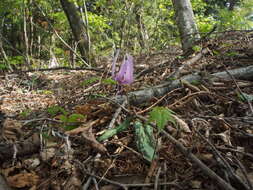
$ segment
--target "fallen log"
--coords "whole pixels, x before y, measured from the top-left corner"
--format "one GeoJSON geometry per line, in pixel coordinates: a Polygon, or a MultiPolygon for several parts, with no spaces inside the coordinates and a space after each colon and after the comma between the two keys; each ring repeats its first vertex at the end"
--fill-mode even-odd
{"type": "MultiPolygon", "coordinates": [[[[117,103],[119,104],[123,103],[125,99],[128,99],[129,104],[136,105],[141,104],[147,102],[153,98],[157,98],[161,97],[170,91],[174,89],[178,88],[182,86],[181,81],[183,80],[189,82],[189,83],[201,81],[204,78],[199,74],[190,74],[192,75],[187,75],[179,79],[173,81],[169,81],[159,85],[149,88],[132,92],[131,92],[126,95],[121,95],[115,96],[112,100],[117,103]]],[[[249,67],[245,67],[226,71],[220,72],[215,73],[208,75],[208,80],[215,81],[219,80],[220,79],[231,79],[231,75],[232,76],[236,79],[253,81],[253,66],[247,66],[249,67]],[[230,74],[227,73],[229,72],[230,74]]]]}

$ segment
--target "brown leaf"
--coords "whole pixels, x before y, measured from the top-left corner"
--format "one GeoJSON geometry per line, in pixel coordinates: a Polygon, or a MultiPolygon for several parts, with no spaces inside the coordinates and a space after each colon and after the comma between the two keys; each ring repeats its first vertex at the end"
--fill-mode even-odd
{"type": "Polygon", "coordinates": [[[102,100],[90,100],[89,102],[84,105],[76,106],[75,109],[76,113],[82,114],[87,116],[87,119],[92,119],[101,118],[103,117],[111,114],[113,110],[110,104],[109,103],[102,100]]]}
{"type": "Polygon", "coordinates": [[[20,138],[22,134],[22,130],[21,129],[22,125],[19,121],[7,118],[4,122],[3,125],[2,133],[3,137],[11,141],[15,141],[20,138]]]}
{"type": "Polygon", "coordinates": [[[178,124],[180,128],[181,130],[182,128],[182,131],[187,133],[191,133],[191,131],[187,123],[178,117],[174,115],[173,116],[174,118],[178,124]]]}
{"type": "Polygon", "coordinates": [[[35,186],[38,183],[39,179],[39,175],[38,177],[35,173],[31,172],[33,173],[20,173],[16,175],[8,177],[7,176],[7,181],[10,186],[13,187],[19,188],[35,186]]]}
{"type": "Polygon", "coordinates": [[[93,133],[92,132],[92,128],[87,128],[87,130],[83,132],[82,131],[82,135],[89,144],[97,151],[104,154],[105,152],[106,154],[107,150],[104,145],[98,142],[95,137],[93,133]]]}

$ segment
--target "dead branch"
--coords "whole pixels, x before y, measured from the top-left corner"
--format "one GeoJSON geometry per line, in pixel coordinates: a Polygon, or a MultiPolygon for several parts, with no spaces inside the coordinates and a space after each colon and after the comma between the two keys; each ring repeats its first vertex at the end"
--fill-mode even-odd
{"type": "MultiPolygon", "coordinates": [[[[155,97],[156,98],[162,97],[163,96],[170,91],[177,88],[182,87],[181,81],[183,80],[188,82],[189,83],[195,82],[199,82],[201,81],[203,77],[199,74],[193,74],[191,75],[187,75],[177,80],[165,82],[165,83],[149,88],[137,91],[131,92],[126,96],[127,95],[119,95],[114,97],[113,100],[114,101],[120,104],[122,104],[125,99],[128,98],[130,104],[135,105],[141,104],[146,102],[150,100],[155,97]]],[[[253,66],[250,66],[241,68],[238,69],[228,70],[229,74],[225,71],[216,73],[208,75],[208,79],[212,81],[216,81],[219,79],[230,79],[230,75],[231,75],[236,79],[245,80],[253,80],[253,66]]]]}
{"type": "MultiPolygon", "coordinates": [[[[23,73],[32,72],[42,71],[40,72],[47,71],[63,70],[72,70],[76,71],[85,70],[91,71],[102,72],[104,71],[104,69],[89,67],[78,67],[74,68],[68,67],[57,67],[53,68],[46,68],[36,69],[32,69],[21,71],[15,71],[19,73],[19,72],[23,73]]],[[[14,71],[13,73],[15,73],[14,71]]]]}

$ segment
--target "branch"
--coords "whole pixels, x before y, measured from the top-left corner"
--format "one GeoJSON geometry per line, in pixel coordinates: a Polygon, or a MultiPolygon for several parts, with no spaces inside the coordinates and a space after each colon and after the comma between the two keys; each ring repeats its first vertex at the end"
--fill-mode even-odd
{"type": "Polygon", "coordinates": [[[15,71],[18,72],[24,73],[31,72],[43,71],[47,71],[62,70],[87,70],[92,71],[101,72],[105,71],[103,69],[88,67],[78,67],[74,68],[66,67],[56,67],[54,68],[46,68],[36,69],[32,69],[21,71],[15,71]]]}
{"type": "MultiPolygon", "coordinates": [[[[182,86],[181,81],[183,80],[189,82],[187,83],[197,82],[195,81],[200,81],[204,78],[199,74],[194,74],[190,75],[187,75],[177,80],[165,82],[165,83],[149,88],[137,91],[131,92],[129,94],[125,95],[121,95],[115,96],[112,100],[120,104],[122,104],[125,99],[128,98],[130,104],[135,105],[141,104],[146,102],[150,100],[155,97],[158,98],[163,96],[170,91],[174,89],[178,88],[182,86]]],[[[236,79],[247,80],[252,80],[253,78],[253,66],[249,66],[247,67],[240,68],[238,69],[228,70],[229,74],[226,71],[222,72],[215,73],[208,76],[210,80],[215,81],[217,81],[217,79],[230,79],[230,75],[231,75],[236,79]]]]}

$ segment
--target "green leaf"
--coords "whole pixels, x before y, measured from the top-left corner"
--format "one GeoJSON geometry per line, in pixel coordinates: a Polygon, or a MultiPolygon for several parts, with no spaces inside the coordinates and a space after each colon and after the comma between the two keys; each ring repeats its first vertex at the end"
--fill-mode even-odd
{"type": "Polygon", "coordinates": [[[142,126],[144,125],[141,122],[137,121],[134,124],[135,135],[136,139],[136,144],[139,151],[140,152],[141,152],[144,158],[150,162],[154,159],[155,155],[155,142],[153,132],[153,128],[149,125],[142,126]]]}
{"type": "Polygon", "coordinates": [[[196,52],[200,51],[201,49],[201,47],[196,45],[191,48],[196,52]]]}
{"type": "Polygon", "coordinates": [[[62,127],[67,131],[69,131],[77,128],[79,126],[75,125],[69,125],[62,127]]]}
{"type": "Polygon", "coordinates": [[[97,81],[99,81],[99,78],[97,77],[92,77],[86,80],[81,83],[82,86],[87,86],[97,81]]]}
{"type": "Polygon", "coordinates": [[[85,116],[81,114],[71,114],[68,118],[68,120],[67,121],[71,123],[72,121],[72,123],[77,122],[79,122],[85,119],[85,116]]]}
{"type": "Polygon", "coordinates": [[[149,121],[151,122],[155,122],[158,127],[159,130],[162,130],[168,122],[169,121],[173,123],[174,125],[175,123],[175,121],[172,115],[173,114],[175,113],[171,110],[167,108],[163,107],[154,107],[152,111],[149,114],[149,121]]]}
{"type": "Polygon", "coordinates": [[[243,94],[238,93],[238,97],[239,97],[241,101],[248,102],[246,101],[252,102],[253,100],[253,95],[252,95],[245,93],[241,93],[243,94]]]}
{"type": "Polygon", "coordinates": [[[54,116],[59,113],[63,113],[61,114],[67,115],[67,112],[64,110],[65,109],[57,105],[53,106],[52,106],[48,108],[47,107],[47,112],[52,116],[54,116]]]}
{"type": "Polygon", "coordinates": [[[64,122],[68,122],[68,117],[64,115],[60,115],[59,117],[60,121],[64,122]]]}
{"type": "Polygon", "coordinates": [[[123,131],[127,129],[130,124],[131,119],[129,118],[126,119],[126,120],[117,127],[112,129],[107,129],[109,130],[105,131],[105,133],[98,138],[98,142],[99,140],[100,142],[105,140],[123,131]]]}
{"type": "Polygon", "coordinates": [[[23,110],[20,114],[19,113],[20,117],[25,118],[29,116],[31,114],[32,110],[30,109],[25,109],[27,110],[23,110]]]}
{"type": "Polygon", "coordinates": [[[118,83],[116,81],[110,78],[106,78],[108,79],[103,79],[102,82],[104,84],[112,85],[116,85],[118,83]]]}

